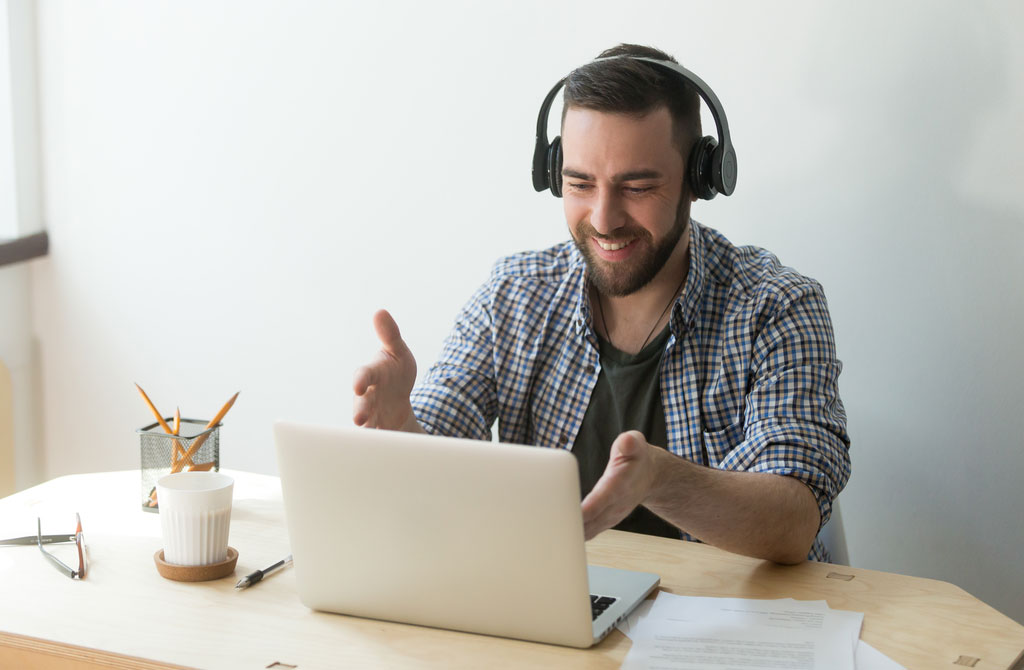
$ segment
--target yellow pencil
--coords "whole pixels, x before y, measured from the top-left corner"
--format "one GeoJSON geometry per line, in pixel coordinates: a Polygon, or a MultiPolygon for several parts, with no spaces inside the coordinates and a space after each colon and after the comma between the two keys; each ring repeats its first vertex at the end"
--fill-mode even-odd
{"type": "Polygon", "coordinates": [[[240,392],[236,392],[224,405],[218,413],[207,423],[206,429],[212,428],[220,422],[233,405],[237,398],[240,392]]]}
{"type": "MultiPolygon", "coordinates": [[[[176,464],[179,459],[179,455],[184,453],[184,450],[178,440],[172,440],[172,467],[176,464]]],[[[181,423],[180,408],[176,408],[173,429],[173,434],[177,436],[180,432],[181,423]]]]}
{"type": "MultiPolygon", "coordinates": [[[[169,426],[143,389],[136,383],[136,387],[166,433],[177,436],[180,425],[180,414],[176,419],[174,430],[169,426]]],[[[177,440],[172,440],[172,468],[175,466],[178,454],[185,451],[177,440]]],[[[192,463],[191,458],[188,463],[192,463]]]]}
{"type": "Polygon", "coordinates": [[[169,434],[175,434],[163,418],[161,414],[154,405],[148,396],[140,386],[136,383],[135,385],[143,398],[164,430],[169,434]]]}
{"type": "MultiPolygon", "coordinates": [[[[182,459],[177,462],[172,468],[172,473],[178,472],[185,466],[186,458],[189,464],[193,463],[192,458],[205,442],[208,437],[211,433],[206,433],[197,438],[185,453],[182,459]]],[[[206,431],[217,425],[231,408],[235,402],[240,392],[236,392],[224,405],[218,413],[210,420],[206,426],[206,431]]],[[[193,465],[191,469],[197,467],[193,465]]]]}

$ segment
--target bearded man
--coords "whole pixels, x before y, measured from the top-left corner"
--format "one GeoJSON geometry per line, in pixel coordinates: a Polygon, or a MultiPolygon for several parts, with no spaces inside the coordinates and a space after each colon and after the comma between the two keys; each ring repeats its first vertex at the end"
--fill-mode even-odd
{"type": "Polygon", "coordinates": [[[648,59],[676,63],[666,53],[647,47],[620,44],[565,78],[559,167],[553,168],[571,239],[546,250],[516,254],[500,260],[461,312],[438,360],[416,386],[416,362],[387,311],[377,312],[373,321],[383,346],[375,360],[355,373],[353,421],[358,425],[487,440],[497,420],[500,441],[573,450],[579,465],[585,536],[589,539],[608,528],[700,541],[734,552],[784,563],[829,559],[817,535],[850,474],[849,445],[831,322],[821,285],[787,267],[762,248],[733,246],[722,234],[691,219],[691,205],[706,187],[694,181],[694,152],[702,150],[698,93],[648,59]]]}

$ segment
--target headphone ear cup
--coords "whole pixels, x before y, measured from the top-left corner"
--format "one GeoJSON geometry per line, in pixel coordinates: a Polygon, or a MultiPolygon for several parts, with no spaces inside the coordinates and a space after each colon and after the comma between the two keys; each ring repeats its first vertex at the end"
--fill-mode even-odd
{"type": "Polygon", "coordinates": [[[689,182],[694,194],[700,199],[709,200],[715,197],[717,191],[712,182],[712,156],[718,144],[717,140],[710,136],[705,136],[695,143],[689,158],[688,168],[689,182]]]}
{"type": "Polygon", "coordinates": [[[557,197],[562,197],[562,168],[563,162],[560,136],[556,136],[551,143],[548,149],[547,156],[547,167],[546,167],[548,183],[551,193],[557,197]]]}

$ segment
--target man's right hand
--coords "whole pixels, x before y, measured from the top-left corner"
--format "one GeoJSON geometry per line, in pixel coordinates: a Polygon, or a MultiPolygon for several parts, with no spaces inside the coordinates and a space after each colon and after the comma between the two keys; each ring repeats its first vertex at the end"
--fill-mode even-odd
{"type": "Polygon", "coordinates": [[[410,394],[416,379],[416,362],[410,350],[402,339],[397,325],[387,310],[380,310],[373,316],[373,323],[382,347],[371,363],[358,369],[355,373],[353,383],[354,396],[353,409],[353,421],[357,426],[414,432],[424,432],[413,413],[410,401],[410,394]]]}

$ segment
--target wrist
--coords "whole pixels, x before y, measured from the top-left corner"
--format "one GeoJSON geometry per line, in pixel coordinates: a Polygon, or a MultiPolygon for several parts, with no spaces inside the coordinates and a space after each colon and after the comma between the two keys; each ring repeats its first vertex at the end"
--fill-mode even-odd
{"type": "Polygon", "coordinates": [[[410,406],[407,417],[400,427],[400,430],[413,433],[424,433],[426,432],[416,418],[411,406],[410,406]]]}
{"type": "Polygon", "coordinates": [[[667,449],[651,445],[651,464],[653,475],[650,487],[644,503],[651,511],[670,505],[678,505],[681,498],[694,488],[692,481],[688,485],[687,480],[692,480],[696,474],[693,469],[700,467],[687,460],[671,453],[667,449]]]}
{"type": "Polygon", "coordinates": [[[664,492],[668,485],[668,481],[667,470],[672,466],[663,458],[670,455],[666,449],[653,445],[648,445],[649,454],[648,455],[652,476],[648,491],[644,501],[644,505],[649,507],[663,498],[664,492]]]}

